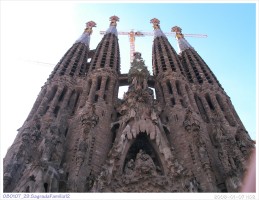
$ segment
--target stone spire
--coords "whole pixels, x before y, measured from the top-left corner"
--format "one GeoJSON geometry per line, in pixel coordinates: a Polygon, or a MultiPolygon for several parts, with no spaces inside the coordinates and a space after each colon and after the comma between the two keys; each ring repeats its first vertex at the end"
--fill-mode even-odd
{"type": "Polygon", "coordinates": [[[70,49],[68,49],[66,53],[60,60],[52,72],[49,78],[49,80],[53,79],[57,77],[66,75],[73,76],[85,76],[88,70],[89,63],[87,63],[88,58],[90,49],[89,50],[90,37],[92,30],[93,27],[96,27],[96,23],[94,21],[90,21],[86,23],[86,27],[82,35],[75,42],[70,49]]]}
{"type": "Polygon", "coordinates": [[[202,84],[206,82],[207,82],[212,85],[214,84],[219,86],[222,90],[223,89],[221,85],[209,67],[206,63],[190,44],[188,42],[184,37],[182,33],[182,29],[178,26],[174,26],[170,31],[175,32],[175,36],[178,42],[179,52],[181,61],[188,80],[192,83],[202,84]]]}
{"type": "Polygon", "coordinates": [[[180,27],[176,26],[172,27],[171,31],[176,33],[176,36],[175,36],[178,42],[178,45],[180,53],[185,50],[191,48],[193,48],[184,37],[184,35],[182,33],[182,29],[180,27]]]}
{"type": "Polygon", "coordinates": [[[141,53],[137,52],[135,52],[133,62],[131,63],[131,67],[128,74],[129,80],[130,84],[131,82],[130,88],[135,89],[133,90],[143,89],[147,89],[148,85],[147,84],[147,80],[150,75],[146,65],[145,67],[145,65],[144,61],[141,56],[141,53]]]}
{"type": "Polygon", "coordinates": [[[117,36],[118,36],[118,35],[116,27],[117,25],[117,21],[119,21],[119,17],[118,17],[114,15],[115,16],[111,16],[110,19],[111,23],[110,21],[110,27],[107,29],[106,34],[111,33],[117,36]]]}
{"type": "Polygon", "coordinates": [[[77,39],[75,43],[82,43],[86,45],[87,46],[91,45],[90,44],[90,36],[92,33],[92,28],[95,27],[96,27],[96,23],[94,21],[90,21],[86,23],[86,27],[83,33],[80,37],[80,38],[77,39]]]}
{"type": "Polygon", "coordinates": [[[160,28],[160,21],[156,18],[154,18],[150,20],[150,24],[151,22],[153,24],[154,32],[154,39],[157,37],[164,36],[162,37],[167,37],[165,35],[160,28]]]}
{"type": "Polygon", "coordinates": [[[120,56],[117,29],[116,30],[117,22],[118,20],[119,22],[119,17],[115,16],[111,16],[110,19],[110,25],[102,39],[98,45],[95,51],[93,58],[93,60],[90,65],[90,71],[94,70],[98,68],[104,68],[115,69],[119,74],[120,72],[120,56]]]}
{"type": "Polygon", "coordinates": [[[153,24],[154,31],[153,50],[152,50],[153,70],[153,74],[157,77],[159,73],[169,71],[173,71],[178,73],[178,70],[183,76],[183,70],[177,53],[171,45],[166,36],[161,30],[160,27],[160,22],[158,19],[154,18],[149,21],[153,24]]]}

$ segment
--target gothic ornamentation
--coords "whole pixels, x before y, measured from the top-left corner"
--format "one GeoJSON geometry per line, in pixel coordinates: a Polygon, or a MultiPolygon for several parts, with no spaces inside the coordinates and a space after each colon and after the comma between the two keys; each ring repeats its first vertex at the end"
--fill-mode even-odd
{"type": "Polygon", "coordinates": [[[110,24],[97,48],[90,50],[89,43],[92,30],[97,24],[93,21],[87,22],[84,32],[62,58],[43,87],[27,120],[21,128],[13,144],[9,149],[4,160],[3,180],[4,192],[112,192],[238,192],[242,184],[242,178],[247,169],[248,158],[254,147],[254,143],[249,136],[233,108],[230,99],[204,61],[185,39],[180,27],[174,26],[171,30],[175,32],[181,54],[177,54],[160,28],[160,21],[155,18],[149,20],[153,25],[154,30],[152,34],[154,38],[152,56],[153,76],[149,72],[144,60],[139,52],[135,52],[128,74],[120,74],[120,53],[118,39],[117,24],[119,17],[113,15],[110,19],[110,24]],[[128,91],[124,93],[123,99],[117,98],[119,87],[129,85],[128,91]]]}
{"type": "Polygon", "coordinates": [[[251,147],[252,149],[254,145],[254,143],[250,138],[247,132],[244,128],[240,127],[238,127],[236,133],[235,140],[236,138],[238,148],[240,149],[242,153],[246,156],[250,155],[251,151],[251,147]],[[247,150],[250,149],[250,151],[247,150]]]}
{"type": "Polygon", "coordinates": [[[84,128],[84,133],[87,134],[89,133],[90,129],[94,128],[97,124],[99,120],[99,118],[95,111],[95,106],[92,104],[87,106],[81,111],[83,112],[80,112],[80,118],[81,124],[84,128]]]}
{"type": "Polygon", "coordinates": [[[110,26],[116,26],[117,25],[117,21],[119,21],[119,17],[118,17],[114,15],[115,16],[111,16],[110,19],[111,23],[110,21],[110,26]]]}
{"type": "Polygon", "coordinates": [[[85,32],[86,33],[90,34],[88,35],[92,34],[92,28],[95,27],[96,27],[96,23],[94,21],[90,21],[86,23],[86,27],[85,32]]]}
{"type": "Polygon", "coordinates": [[[153,25],[154,30],[159,29],[160,29],[160,24],[159,26],[160,22],[157,18],[154,18],[150,20],[150,23],[154,24],[153,25]]]}
{"type": "Polygon", "coordinates": [[[183,122],[184,128],[185,126],[186,131],[190,133],[191,132],[196,133],[194,132],[199,132],[200,128],[200,122],[197,118],[197,117],[194,116],[193,112],[189,107],[186,112],[185,118],[183,122]]]}

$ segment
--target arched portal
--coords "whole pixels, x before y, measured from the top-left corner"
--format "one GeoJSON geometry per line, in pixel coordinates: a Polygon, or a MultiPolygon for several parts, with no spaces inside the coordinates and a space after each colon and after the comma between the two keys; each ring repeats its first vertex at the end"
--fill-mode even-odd
{"type": "Polygon", "coordinates": [[[151,158],[156,167],[156,172],[161,175],[165,173],[164,172],[160,159],[159,161],[159,157],[156,152],[151,143],[150,139],[147,135],[147,134],[142,132],[138,134],[135,140],[130,147],[125,158],[123,165],[123,172],[124,172],[126,164],[132,159],[134,161],[136,161],[137,154],[141,151],[142,151],[146,154],[148,154],[151,158]]]}

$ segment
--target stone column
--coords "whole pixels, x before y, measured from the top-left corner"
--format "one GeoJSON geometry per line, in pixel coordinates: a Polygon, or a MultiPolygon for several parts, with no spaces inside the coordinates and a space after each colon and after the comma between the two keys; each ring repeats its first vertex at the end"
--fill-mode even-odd
{"type": "Polygon", "coordinates": [[[59,98],[64,88],[62,85],[60,88],[59,87],[52,101],[48,111],[49,113],[53,113],[56,106],[57,106],[59,98]]]}
{"type": "Polygon", "coordinates": [[[97,83],[98,79],[97,81],[97,77],[94,77],[92,80],[92,84],[89,95],[88,100],[90,103],[93,103],[96,91],[97,83]]]}
{"type": "Polygon", "coordinates": [[[170,80],[170,82],[172,89],[173,93],[172,96],[173,96],[175,100],[175,104],[178,105],[176,104],[180,105],[180,103],[179,96],[177,91],[176,84],[175,80],[170,80]]]}
{"type": "Polygon", "coordinates": [[[45,93],[46,95],[46,90],[47,90],[45,86],[41,91],[37,98],[36,102],[35,102],[31,111],[27,119],[27,121],[30,120],[37,111],[37,110],[39,107],[44,98],[45,93]]]}
{"type": "Polygon", "coordinates": [[[102,79],[102,81],[99,94],[99,99],[98,100],[102,99],[103,100],[104,99],[105,87],[107,79],[107,76],[103,76],[102,79]]]}

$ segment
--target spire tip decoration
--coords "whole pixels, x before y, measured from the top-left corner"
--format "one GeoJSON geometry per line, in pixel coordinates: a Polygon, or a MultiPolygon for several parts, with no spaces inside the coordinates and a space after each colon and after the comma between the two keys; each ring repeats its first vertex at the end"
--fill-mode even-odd
{"type": "Polygon", "coordinates": [[[106,34],[109,33],[116,34],[114,35],[118,36],[117,29],[116,31],[117,22],[119,21],[119,17],[114,15],[109,18],[110,22],[110,27],[107,29],[106,34]]]}
{"type": "Polygon", "coordinates": [[[182,29],[180,27],[176,26],[175,26],[171,28],[171,32],[175,32],[176,34],[175,38],[176,37],[178,39],[184,38],[183,34],[182,33],[182,29]]]}
{"type": "Polygon", "coordinates": [[[192,49],[190,48],[194,49],[193,48],[185,39],[183,34],[182,33],[182,29],[180,27],[176,26],[175,26],[171,28],[171,32],[175,32],[176,35],[175,36],[178,41],[178,45],[180,53],[185,50],[188,49],[192,49]]]}
{"type": "Polygon", "coordinates": [[[149,22],[153,24],[154,32],[154,38],[159,37],[161,36],[166,37],[165,35],[160,28],[160,20],[156,19],[158,18],[154,18],[150,20],[151,21],[149,22]]]}
{"type": "Polygon", "coordinates": [[[92,28],[95,27],[96,27],[96,23],[94,21],[90,21],[86,23],[86,27],[84,33],[88,33],[90,36],[92,33],[92,28]]]}
{"type": "Polygon", "coordinates": [[[150,23],[154,24],[153,25],[154,30],[160,29],[160,25],[158,24],[160,24],[160,20],[156,19],[158,18],[154,18],[150,20],[150,23]]]}
{"type": "Polygon", "coordinates": [[[110,21],[110,26],[116,26],[117,25],[117,21],[119,21],[119,17],[114,15],[115,16],[111,16],[110,19],[111,23],[110,21]]]}
{"type": "Polygon", "coordinates": [[[90,21],[86,23],[86,27],[83,33],[80,37],[81,38],[77,39],[75,43],[82,43],[88,46],[89,46],[90,40],[90,36],[92,33],[92,28],[95,27],[96,27],[96,23],[94,21],[90,21]]]}

